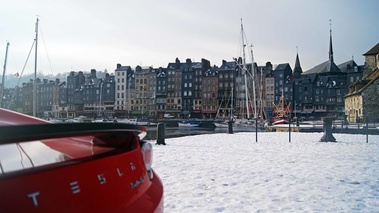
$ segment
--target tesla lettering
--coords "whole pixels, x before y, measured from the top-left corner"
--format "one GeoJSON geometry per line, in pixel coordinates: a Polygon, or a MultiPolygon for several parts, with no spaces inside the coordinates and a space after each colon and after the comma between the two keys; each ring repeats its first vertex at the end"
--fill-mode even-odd
{"type": "Polygon", "coordinates": [[[120,168],[115,169],[117,170],[118,177],[119,175],[120,177],[124,175],[123,174],[119,169],[120,168]]]}
{"type": "Polygon", "coordinates": [[[70,184],[71,190],[73,194],[76,194],[80,192],[80,188],[78,182],[76,181],[72,182],[70,182],[70,184]]]}
{"type": "MultiPolygon", "coordinates": [[[[81,189],[78,181],[71,181],[70,183],[69,181],[69,186],[72,193],[73,194],[77,194],[81,192],[81,189]]],[[[31,193],[25,195],[32,200],[34,206],[38,206],[39,205],[38,198],[39,194],[40,196],[40,192],[38,191],[31,193]]],[[[130,182],[130,186],[132,190],[133,189],[139,186],[144,183],[145,179],[143,176],[134,182],[130,182]]],[[[106,178],[104,173],[99,173],[101,174],[97,174],[97,178],[100,184],[106,184],[107,182],[106,178]]],[[[124,176],[124,173],[118,168],[116,168],[116,170],[118,177],[120,177],[124,176]]],[[[131,161],[129,165],[131,170],[134,171],[137,169],[133,162],[132,163],[131,161]]]]}
{"type": "Polygon", "coordinates": [[[32,198],[33,202],[35,206],[38,206],[37,196],[39,195],[39,192],[33,192],[35,193],[28,194],[27,197],[32,198]]]}
{"type": "Polygon", "coordinates": [[[98,179],[100,183],[101,184],[105,184],[106,183],[106,179],[104,175],[105,174],[98,174],[98,179]]]}

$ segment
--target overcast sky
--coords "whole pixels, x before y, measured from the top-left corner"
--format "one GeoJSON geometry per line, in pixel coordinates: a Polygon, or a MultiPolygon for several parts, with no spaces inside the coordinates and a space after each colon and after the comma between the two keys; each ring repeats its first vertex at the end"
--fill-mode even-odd
{"type": "MultiPolygon", "coordinates": [[[[188,1],[176,0],[138,0],[66,0],[62,1],[42,0],[12,0],[0,6],[0,60],[2,69],[4,64],[6,41],[10,42],[6,74],[21,72],[35,37],[35,25],[38,14],[39,20],[38,61],[37,71],[46,74],[54,74],[71,71],[88,71],[92,69],[113,73],[118,63],[134,67],[138,65],[144,66],[165,67],[177,57],[181,62],[189,58],[196,62],[204,58],[210,61],[212,65],[220,66],[223,59],[229,61],[241,55],[241,17],[248,43],[254,46],[254,59],[260,66],[269,61],[273,64],[288,63],[294,68],[297,47],[303,71],[310,69],[328,59],[330,18],[331,22],[335,63],[340,64],[353,58],[360,65],[364,64],[363,54],[379,42],[378,12],[379,4],[378,0],[253,0],[192,0],[188,1]]],[[[32,52],[24,73],[34,73],[34,52],[32,52]]],[[[251,57],[247,54],[249,63],[251,57]]]]}

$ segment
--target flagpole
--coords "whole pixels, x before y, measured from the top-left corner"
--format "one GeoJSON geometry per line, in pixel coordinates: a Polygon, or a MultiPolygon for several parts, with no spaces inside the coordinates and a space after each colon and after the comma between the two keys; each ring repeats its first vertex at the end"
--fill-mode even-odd
{"type": "Polygon", "coordinates": [[[6,67],[7,61],[8,49],[10,44],[11,43],[7,42],[6,51],[4,64],[3,71],[1,88],[0,95],[0,108],[4,107],[3,106],[3,102],[4,90],[5,86],[4,85],[5,81],[5,77],[6,67]]]}

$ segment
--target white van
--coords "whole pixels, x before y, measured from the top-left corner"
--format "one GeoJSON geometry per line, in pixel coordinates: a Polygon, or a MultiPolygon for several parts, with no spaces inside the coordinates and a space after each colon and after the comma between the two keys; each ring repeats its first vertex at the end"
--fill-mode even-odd
{"type": "Polygon", "coordinates": [[[173,118],[175,117],[170,114],[164,114],[164,118],[173,118]]]}

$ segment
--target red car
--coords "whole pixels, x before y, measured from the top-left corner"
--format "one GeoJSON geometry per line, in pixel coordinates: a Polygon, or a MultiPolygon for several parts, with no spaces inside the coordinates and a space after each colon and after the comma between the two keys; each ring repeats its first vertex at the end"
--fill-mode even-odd
{"type": "Polygon", "coordinates": [[[0,108],[0,212],[163,212],[163,185],[160,179],[151,167],[152,161],[152,148],[151,144],[141,139],[147,132],[140,126],[116,123],[66,123],[52,124],[47,121],[0,108]]]}

